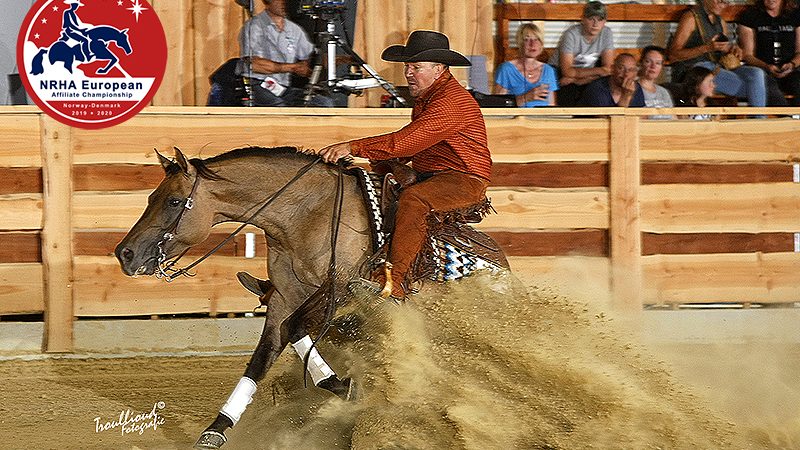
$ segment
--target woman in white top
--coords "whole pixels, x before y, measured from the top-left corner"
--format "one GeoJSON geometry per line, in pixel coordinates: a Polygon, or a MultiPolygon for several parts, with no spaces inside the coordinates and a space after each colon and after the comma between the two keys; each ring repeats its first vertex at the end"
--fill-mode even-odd
{"type": "MultiPolygon", "coordinates": [[[[662,73],[666,51],[664,48],[656,46],[647,46],[642,51],[639,64],[640,65],[638,82],[643,89],[646,107],[655,108],[670,108],[674,106],[674,102],[668,90],[656,83],[662,73]]],[[[673,117],[669,115],[661,115],[657,116],[650,116],[651,119],[669,119],[673,117]]]]}

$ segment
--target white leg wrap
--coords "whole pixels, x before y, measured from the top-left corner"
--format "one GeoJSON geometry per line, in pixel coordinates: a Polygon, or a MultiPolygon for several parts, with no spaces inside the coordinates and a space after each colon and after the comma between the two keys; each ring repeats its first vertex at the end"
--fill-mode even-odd
{"type": "Polygon", "coordinates": [[[335,374],[335,372],[328,366],[315,347],[312,350],[312,339],[307,335],[291,345],[303,361],[311,348],[311,353],[308,365],[308,371],[311,376],[314,383],[316,385],[321,381],[335,374]]]}
{"type": "Polygon", "coordinates": [[[255,381],[247,377],[242,377],[224,405],[220,411],[233,421],[234,426],[238,422],[246,408],[252,401],[252,398],[258,388],[255,381]]]}

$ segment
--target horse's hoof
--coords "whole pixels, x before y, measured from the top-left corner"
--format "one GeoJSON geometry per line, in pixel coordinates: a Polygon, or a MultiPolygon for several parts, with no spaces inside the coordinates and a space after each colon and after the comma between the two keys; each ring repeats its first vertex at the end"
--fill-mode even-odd
{"type": "Polygon", "coordinates": [[[207,430],[203,432],[194,446],[195,449],[219,449],[225,444],[227,440],[224,434],[216,431],[207,430]]]}
{"type": "Polygon", "coordinates": [[[356,383],[349,377],[340,380],[337,376],[334,375],[320,382],[320,383],[316,386],[329,391],[336,395],[341,399],[345,401],[353,401],[356,399],[357,395],[356,383]]]}

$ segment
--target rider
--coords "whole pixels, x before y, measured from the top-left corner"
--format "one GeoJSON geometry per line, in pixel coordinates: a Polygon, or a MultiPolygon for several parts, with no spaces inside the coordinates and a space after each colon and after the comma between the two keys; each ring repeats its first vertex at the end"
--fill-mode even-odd
{"type": "Polygon", "coordinates": [[[82,27],[83,25],[77,15],[76,12],[79,7],[84,5],[78,0],[65,0],[64,3],[71,6],[63,13],[62,28],[63,35],[60,39],[66,41],[69,37],[79,42],[85,61],[89,61],[91,57],[89,46],[89,38],[87,33],[87,29],[82,27]]]}
{"type": "Polygon", "coordinates": [[[391,133],[334,144],[323,148],[318,151],[325,161],[330,163],[351,155],[376,161],[396,159],[406,162],[410,160],[423,181],[406,188],[400,195],[394,234],[390,250],[392,296],[401,300],[406,294],[405,277],[427,237],[427,219],[430,211],[448,211],[477,204],[483,200],[490,178],[492,161],[487,142],[485,123],[478,104],[449,71],[449,66],[469,66],[471,62],[462,55],[449,49],[449,41],[446,35],[433,31],[416,30],[409,36],[406,45],[393,45],[383,51],[382,60],[404,63],[404,72],[414,104],[411,122],[400,130],[391,133]]]}

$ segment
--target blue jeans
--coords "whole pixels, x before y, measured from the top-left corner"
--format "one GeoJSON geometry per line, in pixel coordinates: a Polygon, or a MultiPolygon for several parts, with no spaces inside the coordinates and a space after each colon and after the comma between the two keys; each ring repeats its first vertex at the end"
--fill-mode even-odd
{"type": "MultiPolygon", "coordinates": [[[[268,90],[262,87],[259,80],[253,80],[252,90],[254,103],[257,106],[270,106],[274,107],[289,106],[304,106],[304,100],[305,90],[289,86],[281,96],[277,96],[268,90]]],[[[324,95],[316,94],[311,99],[310,106],[325,107],[334,107],[333,99],[324,95]]]]}
{"type": "MultiPolygon", "coordinates": [[[[726,95],[742,98],[746,98],[749,106],[758,107],[762,107],[766,106],[767,98],[765,74],[760,68],[743,65],[731,71],[720,68],[714,79],[716,86],[716,90],[726,95]]],[[[695,65],[701,66],[713,71],[717,67],[715,63],[708,61],[704,61],[695,65]]]]}

